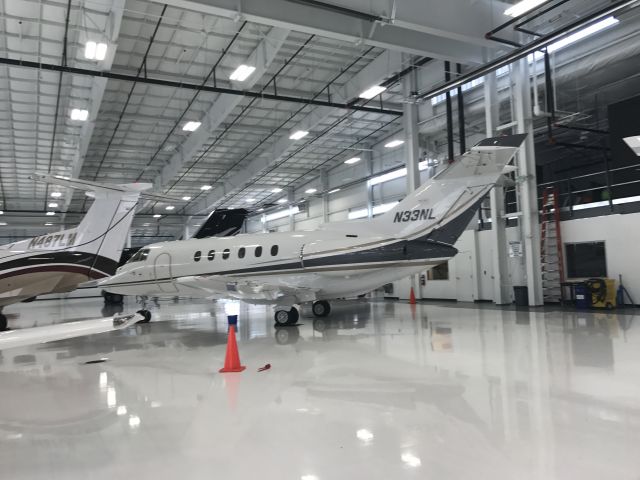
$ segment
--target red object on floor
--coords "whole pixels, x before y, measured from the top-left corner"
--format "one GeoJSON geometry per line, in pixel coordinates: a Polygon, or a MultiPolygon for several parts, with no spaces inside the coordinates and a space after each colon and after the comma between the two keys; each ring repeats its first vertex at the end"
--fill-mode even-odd
{"type": "Polygon", "coordinates": [[[409,305],[410,304],[416,304],[416,299],[413,287],[412,287],[410,291],[409,305]]]}
{"type": "Polygon", "coordinates": [[[235,326],[231,325],[229,329],[227,347],[225,359],[225,363],[223,368],[218,371],[222,373],[237,372],[244,371],[246,367],[241,365],[240,362],[239,353],[236,338],[235,326]]]}
{"type": "Polygon", "coordinates": [[[258,369],[258,372],[261,372],[267,370],[271,368],[271,365],[268,363],[266,364],[262,367],[258,369]]]}

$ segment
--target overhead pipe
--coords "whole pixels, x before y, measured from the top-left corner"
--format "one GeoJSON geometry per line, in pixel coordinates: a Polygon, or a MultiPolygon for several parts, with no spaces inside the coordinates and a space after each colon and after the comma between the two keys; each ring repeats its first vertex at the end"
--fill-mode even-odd
{"type": "Polygon", "coordinates": [[[522,47],[464,75],[455,80],[446,83],[440,86],[419,94],[415,97],[419,100],[425,101],[438,95],[443,94],[468,82],[484,76],[500,68],[508,65],[519,59],[525,58],[530,54],[547,46],[587,26],[597,22],[630,6],[636,3],[639,0],[623,0],[611,4],[597,11],[550,34],[544,36],[522,47]]]}
{"type": "Polygon", "coordinates": [[[341,109],[397,116],[403,116],[402,110],[362,106],[345,103],[326,101],[315,98],[308,98],[243,90],[206,85],[195,84],[177,81],[146,77],[137,78],[133,75],[116,73],[108,71],[98,71],[82,68],[66,66],[7,58],[0,58],[0,64],[51,71],[69,73],[78,75],[103,78],[154,85],[184,89],[195,90],[254,98],[318,106],[324,106],[341,109]]]}

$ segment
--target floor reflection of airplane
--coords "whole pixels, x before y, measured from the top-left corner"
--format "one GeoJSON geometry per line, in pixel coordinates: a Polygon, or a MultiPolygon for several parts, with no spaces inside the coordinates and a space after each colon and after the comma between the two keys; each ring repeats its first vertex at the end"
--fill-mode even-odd
{"type": "MultiPolygon", "coordinates": [[[[23,301],[29,301],[42,294],[68,292],[75,289],[79,284],[95,279],[107,277],[115,272],[134,213],[134,208],[142,191],[151,188],[151,184],[105,185],[64,177],[36,174],[33,179],[63,186],[87,190],[87,195],[94,198],[93,204],[77,227],[0,246],[0,312],[3,306],[23,301]]],[[[7,317],[0,313],[0,330],[7,329],[7,317]]],[[[145,197],[156,197],[145,193],[145,197]]],[[[162,196],[157,199],[165,200],[162,196]]]]}
{"type": "Polygon", "coordinates": [[[312,231],[247,234],[221,238],[211,238],[153,244],[141,250],[111,278],[101,282],[101,286],[113,293],[136,295],[182,295],[210,298],[233,298],[256,304],[272,304],[276,306],[275,318],[276,324],[296,324],[299,313],[294,306],[312,301],[312,312],[320,318],[329,314],[331,299],[355,297],[392,281],[417,273],[446,261],[457,253],[453,245],[472,219],[484,198],[504,173],[513,170],[508,164],[523,142],[525,134],[484,139],[450,166],[429,180],[386,213],[371,220],[356,220],[324,224],[312,231]]]}

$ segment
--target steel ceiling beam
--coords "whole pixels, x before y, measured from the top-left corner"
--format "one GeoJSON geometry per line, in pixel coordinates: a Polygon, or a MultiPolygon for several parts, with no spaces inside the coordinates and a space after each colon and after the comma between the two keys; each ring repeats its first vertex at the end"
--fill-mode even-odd
{"type": "MultiPolygon", "coordinates": [[[[82,170],[102,101],[108,80],[105,78],[98,78],[93,82],[89,96],[91,104],[89,120],[83,124],[80,132],[78,146],[71,165],[71,172],[70,177],[74,178],[78,178],[82,170]]],[[[110,29],[107,33],[109,47],[107,57],[103,60],[101,65],[103,69],[110,70],[114,60],[126,0],[111,0],[111,6],[109,9],[110,29]]],[[[73,190],[66,189],[62,210],[63,213],[68,209],[73,197],[73,190]]],[[[62,219],[64,222],[64,213],[62,219]]]]}
{"type": "MultiPolygon", "coordinates": [[[[175,0],[171,3],[175,6],[232,19],[242,19],[261,24],[269,25],[321,36],[355,44],[361,44],[421,56],[426,56],[468,64],[481,64],[484,50],[499,47],[484,38],[484,33],[492,28],[495,23],[495,2],[482,1],[464,2],[465,15],[460,15],[460,2],[450,2],[417,0],[401,2],[394,15],[383,11],[371,13],[371,2],[351,0],[345,8],[345,1],[339,8],[333,3],[315,1],[259,0],[244,0],[240,3],[236,0],[175,0]]],[[[499,1],[497,10],[501,12],[509,5],[499,1]]],[[[165,0],[152,0],[158,2],[165,0]]]]}

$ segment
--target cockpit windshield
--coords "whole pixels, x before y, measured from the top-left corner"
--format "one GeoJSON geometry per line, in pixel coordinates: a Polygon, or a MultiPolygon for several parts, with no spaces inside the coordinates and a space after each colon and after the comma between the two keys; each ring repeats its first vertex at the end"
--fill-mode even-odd
{"type": "Polygon", "coordinates": [[[149,254],[150,250],[151,249],[141,249],[132,256],[127,263],[131,263],[146,260],[149,254]]]}

